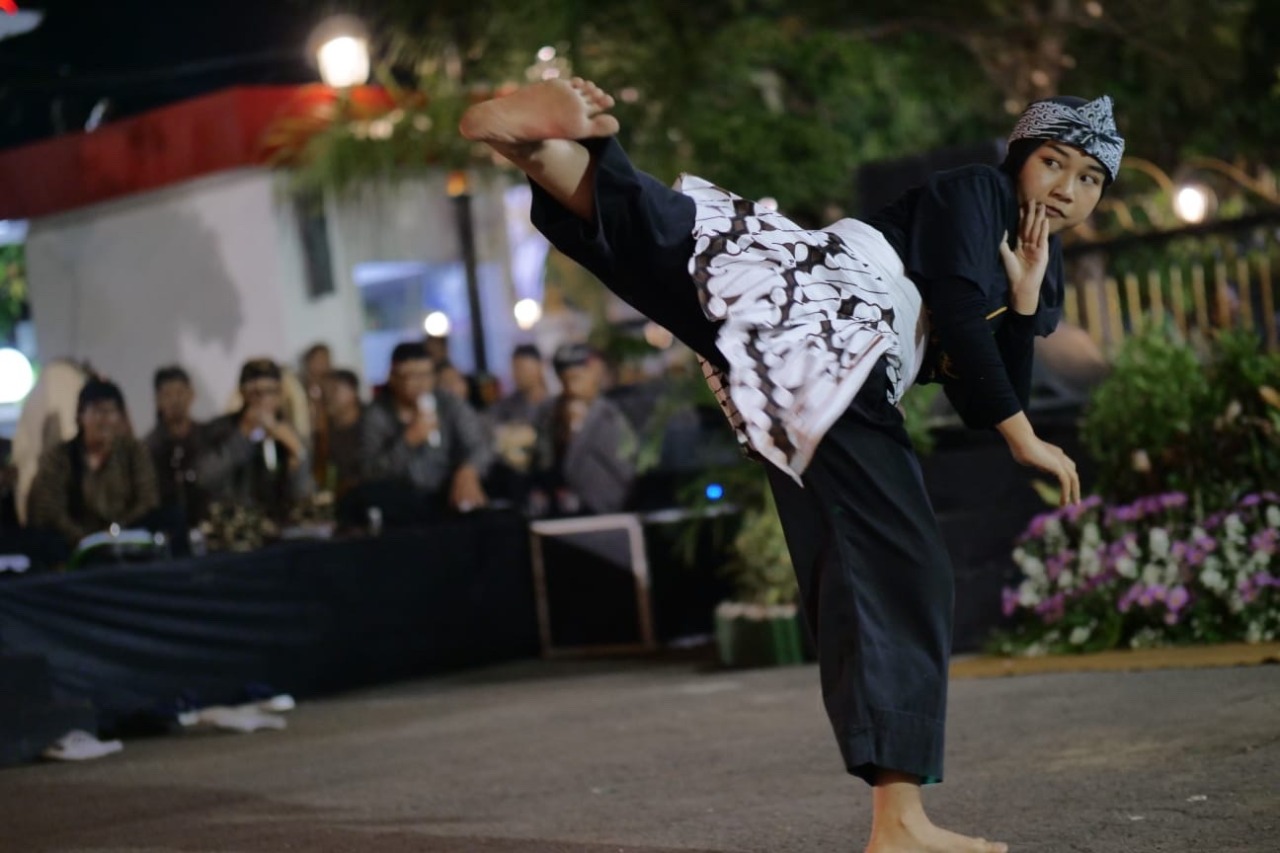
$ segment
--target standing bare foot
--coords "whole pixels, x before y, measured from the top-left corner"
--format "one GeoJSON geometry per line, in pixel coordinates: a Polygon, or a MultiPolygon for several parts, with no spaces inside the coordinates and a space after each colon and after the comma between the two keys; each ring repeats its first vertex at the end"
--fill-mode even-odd
{"type": "Polygon", "coordinates": [[[574,140],[615,135],[619,129],[618,119],[604,113],[614,105],[614,99],[593,83],[579,78],[568,81],[554,80],[535,83],[508,95],[480,103],[468,109],[463,115],[460,125],[461,135],[470,140],[502,145],[518,145],[557,139],[574,140]]]}
{"type": "Polygon", "coordinates": [[[932,824],[922,812],[895,820],[876,822],[873,828],[872,837],[864,853],[1007,853],[1008,845],[1001,843],[989,842],[984,839],[965,836],[942,829],[932,824]]]}

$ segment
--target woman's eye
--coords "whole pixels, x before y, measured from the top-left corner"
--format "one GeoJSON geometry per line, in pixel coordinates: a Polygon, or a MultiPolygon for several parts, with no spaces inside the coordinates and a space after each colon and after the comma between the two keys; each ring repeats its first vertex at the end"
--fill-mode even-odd
{"type": "Polygon", "coordinates": [[[1092,185],[1097,183],[1098,181],[1097,177],[1091,174],[1083,176],[1082,180],[1087,184],[1092,185]]]}
{"type": "Polygon", "coordinates": [[[1052,168],[1056,168],[1060,165],[1058,161],[1049,157],[1044,159],[1045,164],[1052,168]]]}

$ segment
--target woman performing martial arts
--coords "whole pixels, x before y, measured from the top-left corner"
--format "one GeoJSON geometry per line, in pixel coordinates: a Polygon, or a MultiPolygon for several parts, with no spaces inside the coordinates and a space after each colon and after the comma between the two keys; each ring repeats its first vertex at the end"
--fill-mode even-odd
{"type": "Polygon", "coordinates": [[[1064,504],[1080,500],[1076,466],[1060,449],[1037,438],[1026,415],[1034,337],[1051,333],[1061,317],[1064,281],[1059,233],[1085,221],[1116,174],[1123,151],[1108,99],[1057,98],[1032,104],[1018,120],[1002,167],[972,166],[937,174],[867,221],[846,220],[812,231],[700,179],[685,175],[672,189],[633,167],[614,138],[619,129],[611,97],[587,80],[542,82],[468,109],[459,128],[465,138],[486,143],[527,173],[534,191],[532,220],[556,247],[600,278],[610,289],[691,347],[746,451],[765,462],[799,583],[806,621],[816,640],[824,702],[848,771],[873,785],[873,824],[868,853],[1003,852],[1008,847],[936,828],[923,812],[920,785],[941,781],[954,574],[896,403],[914,381],[939,381],[968,426],[998,429],[1016,460],[1056,477],[1064,504]]]}

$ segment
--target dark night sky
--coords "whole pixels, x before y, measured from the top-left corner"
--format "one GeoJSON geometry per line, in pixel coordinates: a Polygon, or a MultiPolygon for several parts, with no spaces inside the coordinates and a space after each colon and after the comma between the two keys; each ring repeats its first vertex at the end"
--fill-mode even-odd
{"type": "Polygon", "coordinates": [[[107,120],[233,85],[312,82],[318,78],[306,55],[305,42],[314,25],[324,18],[331,5],[323,0],[102,0],[16,0],[20,8],[44,11],[45,19],[37,30],[0,41],[0,148],[51,136],[61,130],[80,131],[95,104],[104,96],[112,101],[107,120]]]}

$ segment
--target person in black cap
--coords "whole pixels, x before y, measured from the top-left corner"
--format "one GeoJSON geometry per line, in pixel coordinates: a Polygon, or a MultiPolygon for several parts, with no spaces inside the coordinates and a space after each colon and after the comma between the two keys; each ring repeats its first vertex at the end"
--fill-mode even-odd
{"type": "Polygon", "coordinates": [[[70,441],[51,447],[42,457],[29,497],[29,515],[31,526],[60,533],[71,547],[88,535],[117,524],[124,528],[138,525],[159,505],[158,487],[150,456],[143,444],[130,433],[123,394],[115,383],[97,378],[89,378],[79,393],[77,408],[78,434],[70,441]]]}
{"type": "Polygon", "coordinates": [[[262,358],[246,361],[241,370],[239,388],[243,402],[240,409],[208,423],[205,435],[206,444],[198,466],[198,477],[211,502],[254,508],[276,521],[285,521],[294,506],[309,495],[314,487],[305,444],[283,415],[283,390],[281,369],[273,360],[262,358]]]}
{"type": "Polygon", "coordinates": [[[1016,461],[1056,478],[1064,506],[1081,500],[1076,464],[1060,449],[1037,436],[1027,415],[1034,336],[1052,333],[1064,313],[1061,234],[1087,220],[1118,173],[1124,148],[1109,99],[1054,98],[1029,105],[1014,126],[1002,168],[979,164],[938,173],[866,222],[845,218],[815,231],[700,178],[684,175],[673,189],[635,168],[619,144],[613,98],[589,80],[543,81],[467,108],[459,127],[464,138],[485,143],[528,175],[532,192],[531,221],[559,250],[589,270],[619,296],[698,353],[710,386],[746,451],[764,462],[818,651],[824,699],[846,770],[872,786],[873,827],[867,853],[915,850],[1003,853],[1008,846],[947,832],[925,815],[920,787],[941,781],[954,590],[953,569],[897,404],[916,379],[940,382],[967,426],[998,430],[1016,461]]]}
{"type": "Polygon", "coordinates": [[[554,354],[553,365],[563,387],[562,393],[543,405],[536,419],[538,439],[535,466],[541,494],[534,503],[545,503],[552,514],[601,514],[621,511],[627,504],[635,477],[636,437],[621,410],[600,393],[601,364],[599,356],[587,344],[564,344],[554,354]]]}

